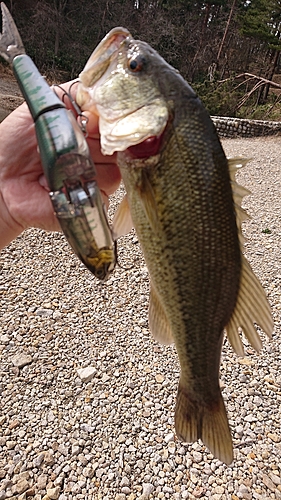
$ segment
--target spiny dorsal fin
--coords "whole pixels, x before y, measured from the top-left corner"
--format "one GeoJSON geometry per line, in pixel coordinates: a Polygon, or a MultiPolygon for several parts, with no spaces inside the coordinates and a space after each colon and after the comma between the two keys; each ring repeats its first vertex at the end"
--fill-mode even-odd
{"type": "Polygon", "coordinates": [[[231,180],[236,182],[235,177],[236,172],[241,168],[242,168],[252,159],[248,158],[238,157],[236,157],[232,158],[227,158],[229,170],[231,180]]]}
{"type": "Polygon", "coordinates": [[[244,158],[232,158],[228,160],[228,164],[231,183],[234,203],[236,215],[236,220],[238,231],[238,235],[241,247],[241,249],[243,248],[244,240],[245,239],[242,233],[242,222],[250,218],[250,217],[246,212],[241,206],[243,198],[251,193],[248,189],[237,183],[235,176],[237,171],[245,166],[249,160],[244,158]]]}
{"type": "Polygon", "coordinates": [[[152,283],[151,282],[150,289],[149,314],[149,325],[153,338],[162,344],[168,345],[174,342],[170,325],[168,319],[152,283]]]}

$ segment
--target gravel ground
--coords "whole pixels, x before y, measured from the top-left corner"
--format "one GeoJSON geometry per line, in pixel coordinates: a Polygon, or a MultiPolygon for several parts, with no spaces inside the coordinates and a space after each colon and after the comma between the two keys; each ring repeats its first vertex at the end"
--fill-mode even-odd
{"type": "Polygon", "coordinates": [[[0,60],[0,122],[12,111],[23,102],[23,98],[21,92],[10,68],[2,65],[0,60]]]}
{"type": "MultiPolygon", "coordinates": [[[[248,258],[264,286],[270,301],[276,326],[273,341],[264,340],[264,349],[257,356],[245,341],[246,358],[238,358],[224,342],[221,366],[221,383],[233,434],[235,460],[229,467],[216,460],[200,442],[189,445],[180,443],[174,435],[173,417],[179,368],[174,346],[162,347],[151,339],[148,328],[148,274],[134,232],[122,239],[119,246],[119,254],[122,265],[104,285],[97,282],[71,252],[63,236],[29,229],[0,254],[1,272],[0,390],[1,394],[0,435],[0,499],[93,499],[112,500],[157,499],[281,499],[280,463],[281,459],[280,405],[281,396],[280,345],[277,339],[280,327],[281,289],[280,247],[281,233],[280,163],[281,149],[280,138],[224,140],[223,144],[229,157],[241,155],[253,159],[239,174],[239,181],[253,192],[244,205],[253,218],[244,224],[245,248],[248,258]]],[[[113,201],[113,208],[122,194],[121,190],[113,201]]]]}

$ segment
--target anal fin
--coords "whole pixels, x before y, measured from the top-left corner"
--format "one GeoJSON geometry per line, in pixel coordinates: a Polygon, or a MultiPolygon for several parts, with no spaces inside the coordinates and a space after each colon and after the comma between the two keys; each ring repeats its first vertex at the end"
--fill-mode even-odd
{"type": "Polygon", "coordinates": [[[155,340],[156,340],[162,344],[168,345],[174,342],[174,341],[169,321],[166,315],[166,313],[159,299],[154,287],[151,282],[150,289],[149,316],[149,324],[150,330],[155,340]]]}
{"type": "Polygon", "coordinates": [[[189,398],[188,391],[180,380],[178,389],[177,400],[175,415],[175,423],[176,433],[179,438],[186,442],[193,442],[199,439],[206,445],[214,456],[223,462],[229,465],[233,460],[233,453],[232,440],[225,408],[221,393],[218,391],[217,397],[215,401],[209,404],[205,403],[200,404],[198,401],[193,401],[189,398]]]}

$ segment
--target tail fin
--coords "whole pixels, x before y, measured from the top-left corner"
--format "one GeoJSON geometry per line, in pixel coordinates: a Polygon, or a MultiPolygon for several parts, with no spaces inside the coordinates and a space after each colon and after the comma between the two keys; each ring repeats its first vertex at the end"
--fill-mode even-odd
{"type": "Polygon", "coordinates": [[[220,392],[218,390],[218,399],[211,404],[201,405],[196,401],[191,401],[180,380],[178,391],[175,415],[175,425],[177,436],[182,440],[186,442],[193,442],[200,438],[209,449],[214,456],[228,465],[233,461],[233,454],[232,441],[226,412],[223,400],[220,392]]]}

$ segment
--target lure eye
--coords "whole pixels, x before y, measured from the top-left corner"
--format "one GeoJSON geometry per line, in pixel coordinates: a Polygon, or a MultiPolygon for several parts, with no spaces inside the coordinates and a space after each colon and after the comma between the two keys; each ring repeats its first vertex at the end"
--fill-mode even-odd
{"type": "Polygon", "coordinates": [[[137,72],[141,71],[144,67],[145,63],[145,59],[143,56],[139,55],[130,59],[128,63],[128,68],[133,72],[137,72]]]}

